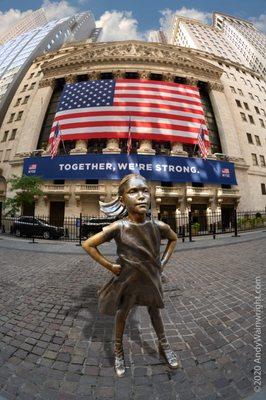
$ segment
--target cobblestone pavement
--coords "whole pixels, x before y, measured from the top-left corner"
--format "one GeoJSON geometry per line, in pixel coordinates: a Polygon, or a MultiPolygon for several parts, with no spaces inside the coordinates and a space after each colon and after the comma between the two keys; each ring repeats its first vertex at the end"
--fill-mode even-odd
{"type": "Polygon", "coordinates": [[[163,314],[167,336],[183,367],[173,372],[167,368],[157,354],[155,337],[145,307],[134,308],[127,325],[124,344],[128,369],[125,377],[119,379],[114,376],[112,346],[114,321],[112,317],[100,316],[97,311],[97,290],[110,276],[109,272],[94,263],[84,254],[65,255],[22,250],[0,249],[0,398],[27,400],[94,400],[98,399],[171,400],[235,400],[247,398],[253,391],[253,349],[255,277],[261,276],[265,260],[265,235],[258,239],[232,245],[176,252],[167,269],[167,281],[164,285],[165,307],[163,314]]]}

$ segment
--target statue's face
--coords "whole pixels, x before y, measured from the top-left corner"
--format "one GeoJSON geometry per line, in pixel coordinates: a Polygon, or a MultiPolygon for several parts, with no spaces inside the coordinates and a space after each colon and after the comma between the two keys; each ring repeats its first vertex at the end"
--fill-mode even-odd
{"type": "Polygon", "coordinates": [[[127,182],[125,186],[123,195],[120,197],[120,201],[125,205],[127,210],[129,214],[131,213],[144,214],[148,211],[150,203],[150,191],[146,183],[142,179],[138,177],[134,177],[127,182]]]}

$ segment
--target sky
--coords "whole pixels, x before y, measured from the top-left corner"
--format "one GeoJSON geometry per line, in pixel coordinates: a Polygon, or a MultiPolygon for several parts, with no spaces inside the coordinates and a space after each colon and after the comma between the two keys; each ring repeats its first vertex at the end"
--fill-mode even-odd
{"type": "Polygon", "coordinates": [[[103,27],[103,35],[101,40],[105,41],[116,40],[127,40],[132,39],[147,40],[150,31],[161,29],[167,29],[172,18],[175,13],[181,16],[189,17],[197,19],[205,23],[211,23],[212,12],[218,11],[249,20],[255,24],[260,30],[266,32],[266,0],[195,0],[121,0],[60,0],[56,1],[52,0],[0,0],[0,33],[18,21],[30,10],[35,10],[41,7],[45,9],[46,15],[49,20],[60,17],[70,16],[77,12],[91,10],[94,15],[97,26],[103,27]]]}

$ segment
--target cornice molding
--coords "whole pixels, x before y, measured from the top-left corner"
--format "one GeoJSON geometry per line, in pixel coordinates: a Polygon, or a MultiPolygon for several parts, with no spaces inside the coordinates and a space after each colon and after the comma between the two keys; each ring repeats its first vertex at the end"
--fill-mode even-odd
{"type": "Polygon", "coordinates": [[[115,70],[122,72],[127,69],[134,67],[139,71],[144,71],[167,74],[178,75],[183,74],[198,79],[205,77],[212,80],[219,80],[224,71],[196,55],[189,49],[167,44],[155,43],[136,41],[124,41],[122,42],[92,43],[85,43],[72,46],[71,51],[60,54],[54,54],[52,58],[48,56],[42,67],[44,77],[61,77],[75,73],[86,73],[90,74],[91,70],[100,72],[109,70],[115,72],[115,70]]]}

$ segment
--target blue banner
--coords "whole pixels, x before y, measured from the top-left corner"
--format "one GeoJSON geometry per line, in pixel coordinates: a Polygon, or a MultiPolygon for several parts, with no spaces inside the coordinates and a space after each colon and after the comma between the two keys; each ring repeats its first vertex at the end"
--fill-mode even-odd
{"type": "Polygon", "coordinates": [[[23,171],[24,175],[39,176],[46,180],[64,179],[67,180],[84,180],[88,179],[109,180],[120,180],[124,175],[135,172],[139,173],[151,181],[169,181],[174,183],[183,182],[194,182],[216,184],[224,184],[235,185],[237,184],[235,175],[234,164],[229,162],[212,160],[204,160],[200,158],[172,157],[159,155],[155,156],[133,155],[121,154],[88,154],[84,155],[58,156],[53,159],[49,157],[37,157],[25,159],[23,171]]]}

